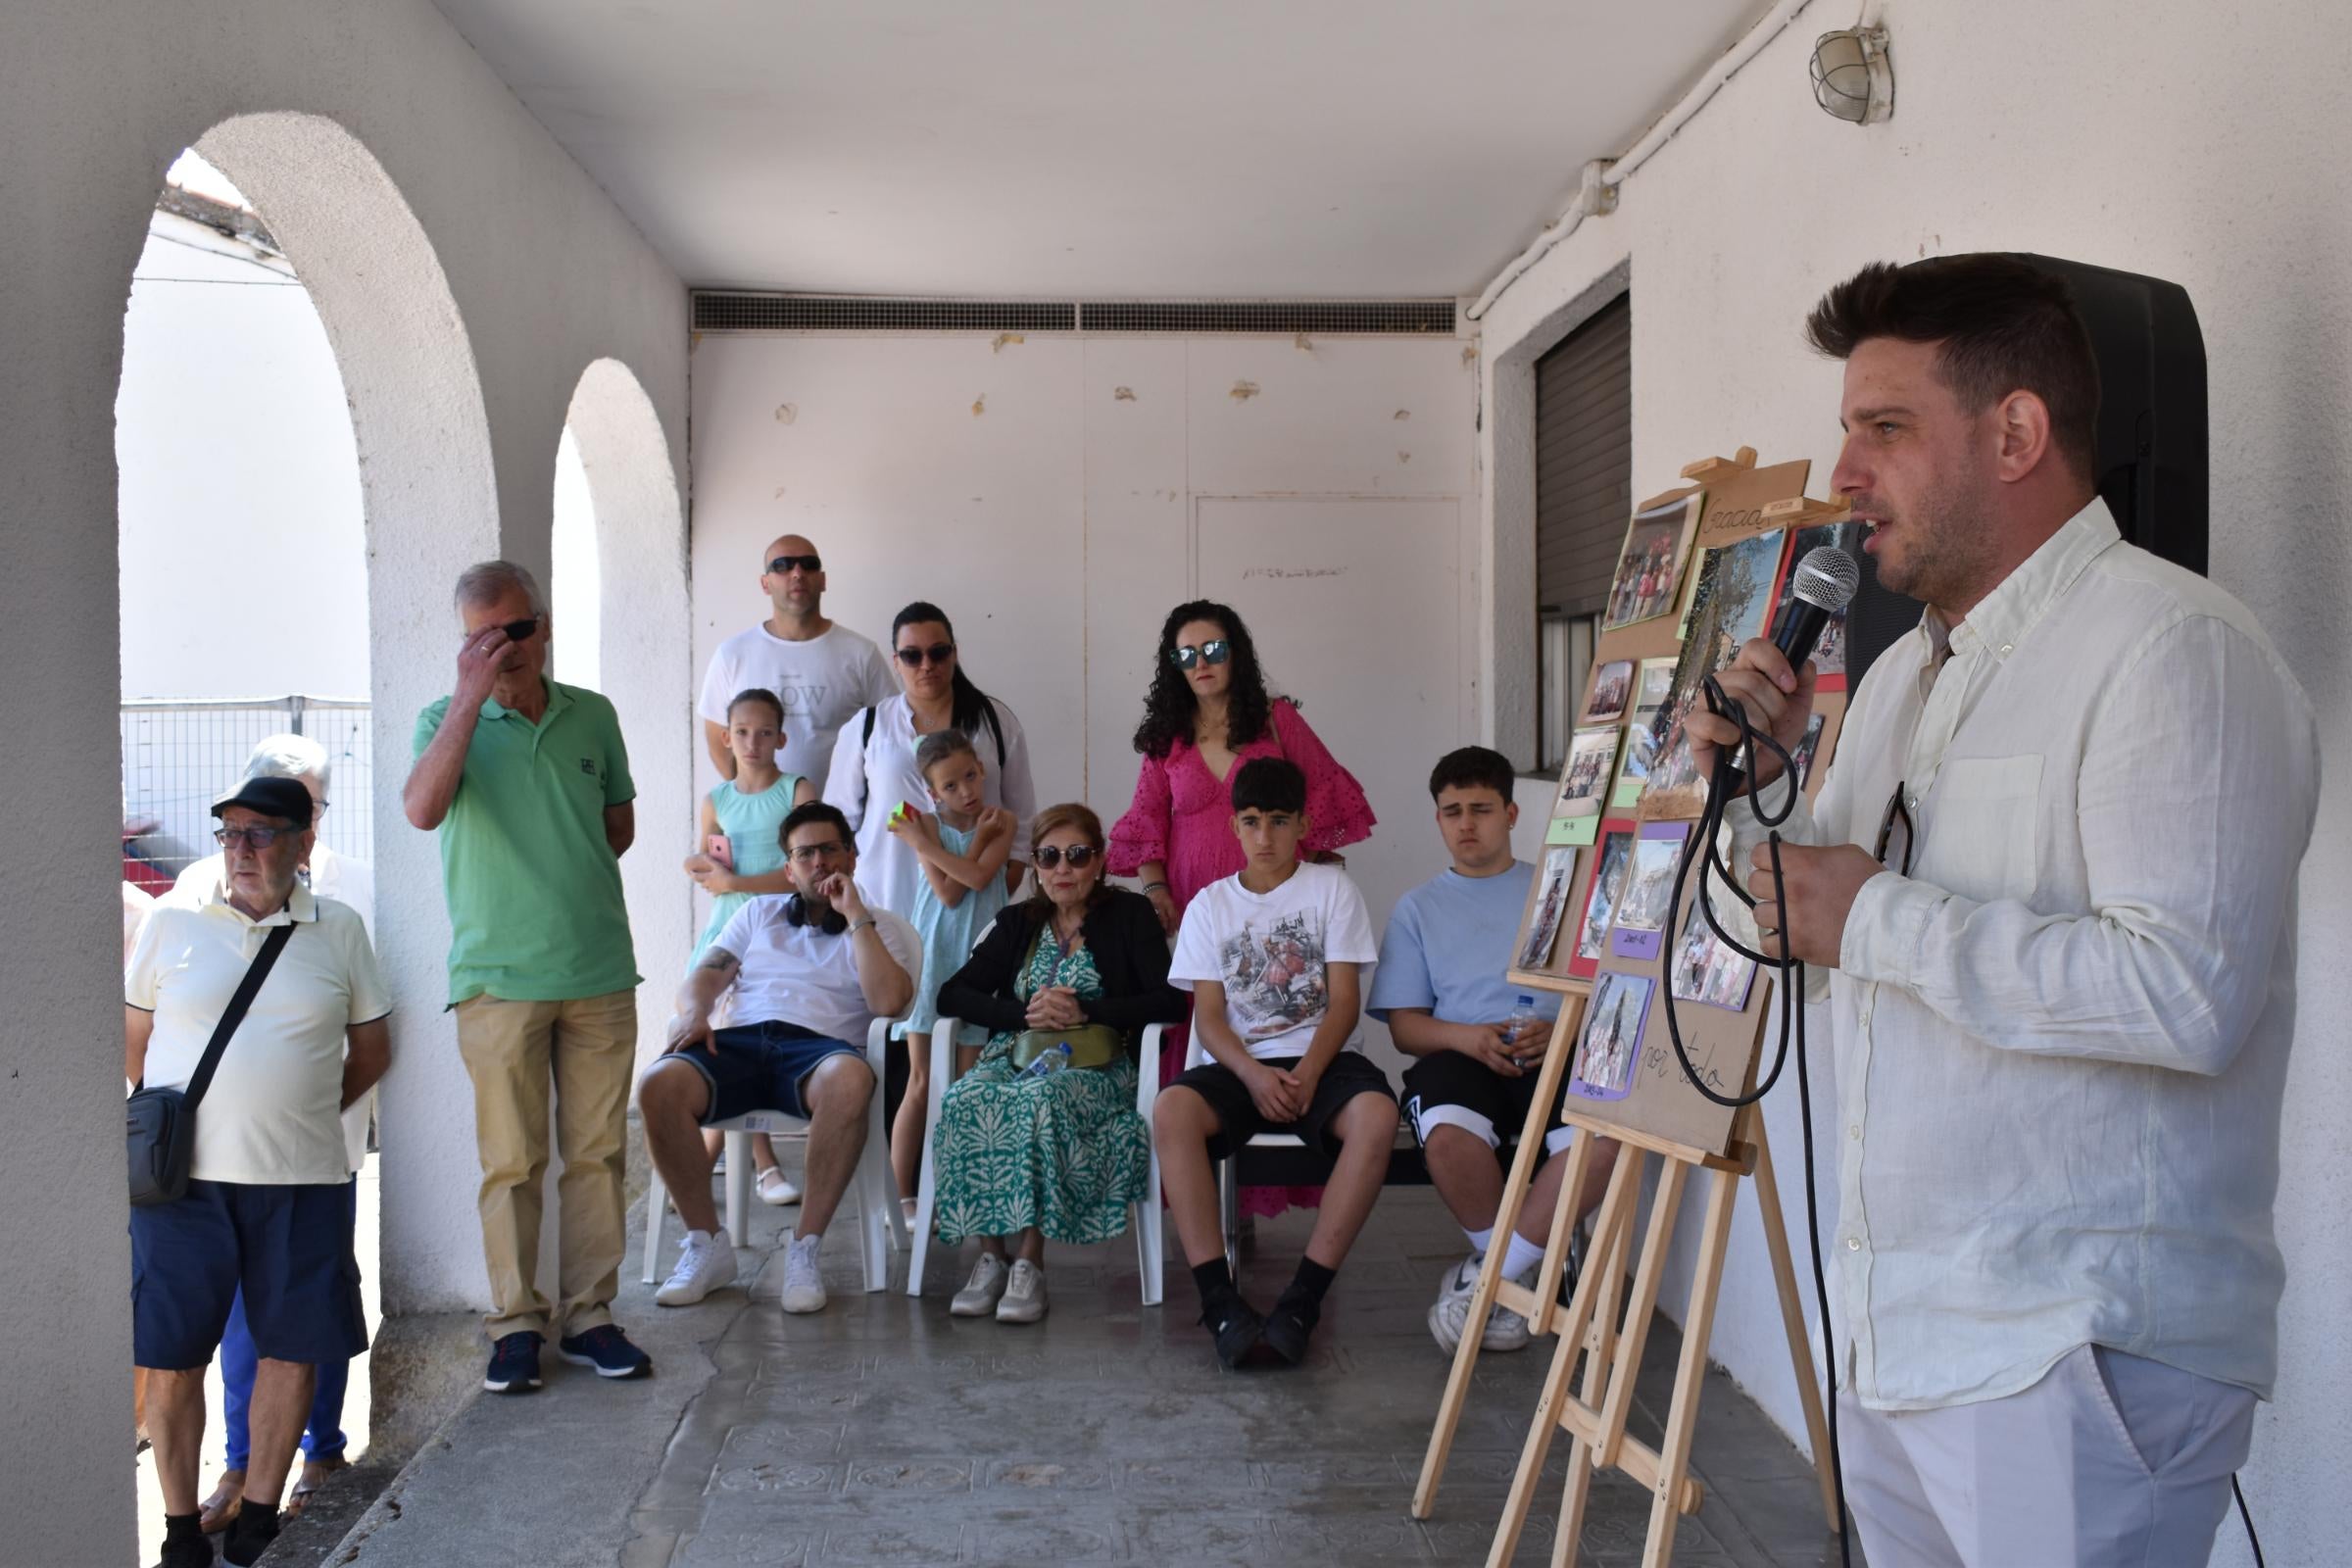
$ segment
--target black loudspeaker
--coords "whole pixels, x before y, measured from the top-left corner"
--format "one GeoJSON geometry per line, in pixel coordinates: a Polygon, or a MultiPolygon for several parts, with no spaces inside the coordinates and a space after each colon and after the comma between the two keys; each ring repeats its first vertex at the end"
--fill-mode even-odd
{"type": "MultiPolygon", "coordinates": [[[[2101,403],[2097,422],[2097,485],[2126,540],[2202,575],[2208,568],[2209,464],[2206,356],[2196,314],[2184,289],[2169,281],[2066,260],[2021,253],[2015,258],[2068,281],[2101,373],[2101,403]]],[[[1878,585],[1874,559],[1863,555],[1861,585],[1848,612],[1848,674],[1854,684],[1880,654],[1919,623],[1921,605],[1878,585]]]]}

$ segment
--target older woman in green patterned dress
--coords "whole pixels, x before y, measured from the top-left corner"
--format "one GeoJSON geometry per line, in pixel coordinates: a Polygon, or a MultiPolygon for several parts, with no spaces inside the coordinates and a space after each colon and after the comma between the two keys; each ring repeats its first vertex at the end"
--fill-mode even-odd
{"type": "Polygon", "coordinates": [[[1138,1044],[1147,1025],[1181,1020],[1185,998],[1167,983],[1167,940],[1149,900],[1104,881],[1104,837],[1098,815],[1081,804],[1041,810],[1033,823],[1031,856],[1041,892],[998,915],[964,966],[940,987],[939,1012],[987,1027],[992,1036],[976,1063],[946,1091],[934,1144],[937,1235],[947,1244],[977,1236],[983,1251],[951,1312],[1019,1323],[1038,1321],[1048,1306],[1042,1259],[1045,1240],[1086,1246],[1122,1233],[1130,1203],[1157,1200],[1149,1191],[1150,1129],[1135,1110],[1138,1044]],[[1015,1046],[1025,1032],[1075,1030],[1102,1025],[1119,1036],[1120,1049],[1106,1064],[1034,1075],[1015,1067],[1015,1046]]]}

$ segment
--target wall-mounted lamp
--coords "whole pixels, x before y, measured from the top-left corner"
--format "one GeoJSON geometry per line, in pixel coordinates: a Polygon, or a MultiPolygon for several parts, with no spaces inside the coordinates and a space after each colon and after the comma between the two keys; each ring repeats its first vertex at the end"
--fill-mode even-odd
{"type": "Polygon", "coordinates": [[[1892,111],[1893,79],[1886,31],[1879,26],[1827,32],[1817,40],[1809,66],[1815,100],[1826,113],[1843,121],[1866,125],[1889,120],[1892,111]]]}

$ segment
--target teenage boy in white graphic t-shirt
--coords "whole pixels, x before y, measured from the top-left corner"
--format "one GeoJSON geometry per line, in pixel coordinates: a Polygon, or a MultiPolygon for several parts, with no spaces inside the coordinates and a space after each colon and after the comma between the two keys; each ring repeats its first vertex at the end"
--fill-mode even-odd
{"type": "Polygon", "coordinates": [[[1187,907],[1171,962],[1169,982],[1196,995],[1193,1029],[1212,1061],[1180,1074],[1157,1098],[1153,1119],[1165,1192],[1221,1362],[1232,1368],[1263,1347],[1293,1365],[1302,1360],[1325,1293],[1380,1193],[1396,1128],[1396,1104],[1386,1076],[1359,1052],[1363,973],[1377,960],[1377,947],[1360,892],[1339,866],[1298,863],[1297,846],[1307,829],[1304,775],[1288,760],[1264,757],[1237,767],[1231,785],[1235,830],[1249,858],[1244,870],[1201,891],[1187,907]],[[1264,1318],[1240,1298],[1226,1261],[1212,1159],[1266,1130],[1290,1131],[1338,1159],[1297,1275],[1264,1318]]]}
{"type": "Polygon", "coordinates": [[[816,547],[803,535],[785,535],[771,542],[762,557],[761,586],[771,599],[772,616],[723,641],[710,662],[697,706],[710,757],[721,777],[733,778],[735,763],[728,740],[727,711],[734,695],[751,688],[770,690],[783,702],[785,738],[779,764],[823,786],[840,727],[855,711],[897,695],[900,686],[874,642],[823,616],[820,607],[827,580],[816,547]]]}

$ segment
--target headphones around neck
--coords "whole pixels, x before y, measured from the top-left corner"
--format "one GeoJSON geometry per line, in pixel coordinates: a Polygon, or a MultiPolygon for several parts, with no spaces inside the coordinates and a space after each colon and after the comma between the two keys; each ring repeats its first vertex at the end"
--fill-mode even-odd
{"type": "MultiPolygon", "coordinates": [[[[839,909],[828,906],[821,917],[813,922],[817,930],[828,936],[839,936],[847,931],[849,922],[839,909]]],[[[787,901],[786,917],[788,925],[797,928],[811,924],[803,895],[795,892],[787,901]]]]}

